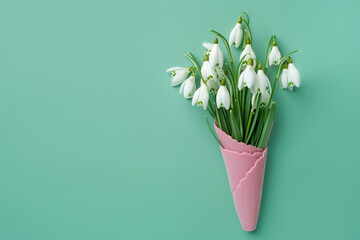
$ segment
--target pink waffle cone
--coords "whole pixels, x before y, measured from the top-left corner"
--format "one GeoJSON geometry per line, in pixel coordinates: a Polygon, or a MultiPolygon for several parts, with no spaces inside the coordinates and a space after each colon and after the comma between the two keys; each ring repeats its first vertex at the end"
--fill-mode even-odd
{"type": "Polygon", "coordinates": [[[267,148],[263,149],[257,148],[253,146],[238,142],[221,130],[214,124],[215,129],[219,139],[223,147],[220,146],[227,173],[235,207],[243,229],[246,231],[252,231],[256,229],[260,208],[262,193],[264,174],[267,152],[267,148]]]}

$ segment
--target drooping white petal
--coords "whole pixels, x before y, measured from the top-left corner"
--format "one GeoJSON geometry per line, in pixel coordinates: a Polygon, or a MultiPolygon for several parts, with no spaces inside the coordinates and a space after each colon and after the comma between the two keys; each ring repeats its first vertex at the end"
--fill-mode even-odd
{"type": "Polygon", "coordinates": [[[235,45],[236,49],[237,48],[239,47],[242,40],[243,33],[240,22],[239,24],[238,22],[232,30],[229,37],[229,45],[235,45]]]}
{"type": "Polygon", "coordinates": [[[192,100],[192,106],[195,106],[195,103],[196,105],[199,99],[200,91],[201,87],[197,89],[194,94],[192,100]]]}
{"type": "Polygon", "coordinates": [[[271,87],[270,82],[268,78],[265,74],[263,70],[261,69],[259,69],[257,73],[258,85],[258,91],[262,92],[267,91],[269,91],[271,94],[271,87]]]}
{"type": "MultiPolygon", "coordinates": [[[[261,94],[259,101],[260,101],[259,106],[262,107],[267,107],[268,104],[270,100],[270,94],[266,91],[262,93],[261,94]]],[[[255,100],[256,94],[254,94],[253,93],[251,102],[253,107],[255,108],[257,107],[253,104],[255,104],[255,100]]]]}
{"type": "Polygon", "coordinates": [[[296,68],[293,63],[289,63],[288,66],[288,84],[290,85],[292,84],[296,86],[296,87],[300,87],[301,83],[300,73],[299,72],[296,68]]]}
{"type": "Polygon", "coordinates": [[[254,69],[253,66],[249,65],[247,65],[244,71],[245,72],[244,79],[244,85],[248,87],[249,88],[250,88],[254,85],[256,78],[256,74],[254,69]]]}
{"type": "Polygon", "coordinates": [[[219,86],[219,82],[213,79],[209,80],[207,83],[207,87],[209,92],[216,92],[218,90],[219,86]]]}
{"type": "Polygon", "coordinates": [[[223,67],[223,63],[224,59],[223,54],[218,44],[216,43],[215,43],[212,48],[209,58],[210,67],[214,69],[216,67],[222,68],[223,67]]]}
{"type": "Polygon", "coordinates": [[[201,69],[201,73],[205,81],[207,81],[211,79],[214,79],[215,78],[215,74],[214,70],[210,67],[210,65],[209,61],[204,61],[201,69]]]}
{"type": "Polygon", "coordinates": [[[235,46],[237,49],[240,45],[242,41],[243,33],[241,26],[242,25],[238,23],[237,26],[237,28],[235,40],[235,46]]]}
{"type": "MultiPolygon", "coordinates": [[[[240,60],[241,62],[241,60],[245,55],[245,61],[249,60],[251,58],[256,59],[256,57],[255,53],[252,48],[251,45],[252,44],[246,44],[246,45],[240,56],[239,62],[240,60]]],[[[256,62],[256,61],[253,61],[253,65],[255,68],[256,62]]]]}
{"type": "Polygon", "coordinates": [[[277,46],[273,46],[269,55],[269,66],[275,65],[279,65],[281,57],[281,54],[277,46]]]}
{"type": "Polygon", "coordinates": [[[216,99],[217,108],[223,107],[227,110],[229,109],[230,105],[230,94],[226,86],[220,86],[219,90],[217,94],[216,99]]]}
{"type": "Polygon", "coordinates": [[[207,50],[211,50],[212,49],[214,44],[212,43],[207,42],[203,42],[202,44],[204,48],[205,47],[207,50]]]}
{"type": "Polygon", "coordinates": [[[180,70],[184,70],[187,68],[179,67],[173,67],[166,70],[166,72],[170,73],[171,72],[180,70]]]}
{"type": "Polygon", "coordinates": [[[286,68],[285,67],[282,71],[281,75],[280,76],[280,87],[281,89],[288,88],[288,69],[286,68]]]}
{"type": "Polygon", "coordinates": [[[185,94],[183,94],[186,99],[191,98],[193,95],[196,89],[195,77],[194,76],[190,76],[184,83],[185,83],[184,90],[183,89],[184,93],[185,94]]]}
{"type": "Polygon", "coordinates": [[[243,71],[240,75],[239,77],[238,86],[239,91],[241,91],[244,86],[244,81],[245,71],[243,71]]]}
{"type": "Polygon", "coordinates": [[[256,77],[253,85],[249,88],[252,94],[257,94],[255,93],[260,92],[259,84],[259,80],[258,77],[256,77]]]}
{"type": "Polygon", "coordinates": [[[208,103],[209,99],[209,95],[207,87],[204,83],[200,88],[199,99],[198,97],[197,105],[199,106],[203,106],[203,109],[206,110],[208,103]]]}
{"type": "Polygon", "coordinates": [[[229,45],[232,46],[230,45],[235,45],[236,31],[236,25],[232,30],[229,37],[229,45]]]}
{"type": "Polygon", "coordinates": [[[186,78],[190,72],[188,68],[173,67],[173,68],[168,69],[167,72],[171,72],[171,84],[172,86],[176,86],[180,84],[185,81],[186,78]]]}
{"type": "Polygon", "coordinates": [[[270,100],[270,94],[266,91],[262,93],[261,92],[260,102],[260,106],[262,107],[266,107],[268,104],[270,100]]]}

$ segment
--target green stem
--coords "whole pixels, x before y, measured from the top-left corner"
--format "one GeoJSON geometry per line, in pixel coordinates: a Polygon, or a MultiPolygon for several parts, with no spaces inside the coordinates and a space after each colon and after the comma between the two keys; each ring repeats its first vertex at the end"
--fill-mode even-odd
{"type": "Polygon", "coordinates": [[[250,128],[252,117],[254,113],[253,108],[250,114],[247,126],[245,135],[244,139],[247,139],[250,128]]]}
{"type": "Polygon", "coordinates": [[[269,65],[269,61],[268,60],[270,51],[273,44],[274,38],[275,40],[275,35],[272,35],[269,41],[268,48],[267,47],[267,52],[265,62],[264,72],[266,76],[267,74],[268,69],[269,65]]]}
{"type": "Polygon", "coordinates": [[[200,65],[198,63],[196,59],[192,54],[193,53],[189,52],[188,51],[189,55],[187,54],[184,55],[195,65],[195,68],[200,76],[203,83],[206,85],[206,82],[203,77],[201,73],[200,65]]]}

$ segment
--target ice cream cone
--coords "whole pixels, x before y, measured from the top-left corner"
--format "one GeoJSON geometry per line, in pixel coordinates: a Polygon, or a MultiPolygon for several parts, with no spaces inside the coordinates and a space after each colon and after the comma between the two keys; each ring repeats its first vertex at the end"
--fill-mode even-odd
{"type": "Polygon", "coordinates": [[[215,129],[218,136],[219,140],[223,147],[220,146],[227,173],[235,207],[242,226],[245,231],[252,231],[256,229],[260,208],[262,193],[264,174],[267,152],[267,148],[263,149],[241,143],[235,140],[220,129],[214,124],[215,129]]]}

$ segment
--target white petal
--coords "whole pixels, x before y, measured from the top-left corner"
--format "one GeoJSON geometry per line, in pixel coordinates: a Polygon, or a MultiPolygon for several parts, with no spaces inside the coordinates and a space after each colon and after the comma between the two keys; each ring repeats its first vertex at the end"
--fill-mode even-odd
{"type": "Polygon", "coordinates": [[[235,46],[237,49],[240,45],[242,40],[243,32],[241,26],[241,24],[237,23],[237,28],[235,40],[235,46]]]}
{"type": "Polygon", "coordinates": [[[280,60],[281,56],[281,54],[277,46],[273,46],[269,55],[269,66],[275,65],[279,65],[280,60]]]}
{"type": "Polygon", "coordinates": [[[256,94],[253,94],[252,97],[251,101],[251,105],[255,107],[254,108],[257,106],[254,106],[254,103],[256,94]]]}
{"type": "Polygon", "coordinates": [[[292,82],[296,87],[300,87],[301,83],[300,73],[299,72],[296,68],[293,63],[289,63],[288,68],[288,83],[292,82]]]}
{"type": "MultiPolygon", "coordinates": [[[[240,60],[239,61],[241,61],[241,59],[245,56],[244,60],[246,61],[250,59],[251,58],[256,59],[256,57],[255,53],[252,48],[250,44],[247,44],[244,49],[240,56],[240,60]]],[[[253,65],[255,68],[256,64],[256,61],[254,61],[253,65]]]]}
{"type": "Polygon", "coordinates": [[[280,76],[280,88],[283,89],[288,87],[288,69],[284,68],[282,71],[281,75],[280,76]]]}
{"type": "Polygon", "coordinates": [[[236,25],[232,30],[229,37],[229,45],[232,46],[230,45],[235,45],[236,30],[236,25]]]}
{"type": "Polygon", "coordinates": [[[267,92],[263,92],[265,93],[261,93],[260,104],[260,105],[264,105],[267,106],[270,100],[270,94],[267,92]]]}
{"type": "Polygon", "coordinates": [[[193,107],[196,103],[197,104],[199,98],[200,92],[201,87],[196,90],[192,99],[192,105],[193,107]]]}
{"type": "Polygon", "coordinates": [[[184,97],[187,99],[192,97],[196,89],[195,78],[194,76],[190,76],[185,82],[186,82],[184,89],[184,97]]]}
{"type": "Polygon", "coordinates": [[[240,75],[238,83],[238,88],[240,92],[244,86],[244,81],[245,71],[243,71],[240,75]]]}
{"type": "Polygon", "coordinates": [[[214,69],[218,64],[219,69],[223,67],[223,55],[220,48],[218,44],[214,44],[210,54],[209,59],[210,67],[214,69]]]}
{"type": "Polygon", "coordinates": [[[200,93],[198,101],[197,100],[198,106],[201,105],[203,106],[204,110],[206,109],[208,104],[209,98],[208,89],[207,91],[207,87],[208,86],[204,85],[200,87],[200,93]]]}
{"type": "Polygon", "coordinates": [[[256,78],[256,74],[253,67],[248,65],[245,70],[244,73],[245,71],[244,82],[245,82],[247,87],[250,88],[254,85],[256,78]]]}
{"type": "Polygon", "coordinates": [[[222,102],[225,109],[228,110],[230,106],[230,94],[227,88],[224,85],[225,90],[223,95],[222,98],[222,102]]]}
{"type": "Polygon", "coordinates": [[[209,92],[211,92],[215,91],[219,88],[219,84],[218,81],[216,81],[212,79],[213,80],[209,80],[207,83],[207,87],[209,92]]]}
{"type": "Polygon", "coordinates": [[[189,70],[187,69],[184,70],[179,70],[175,72],[176,74],[174,77],[173,75],[171,80],[172,80],[171,84],[172,86],[176,86],[180,84],[184,81],[185,81],[186,78],[189,73],[189,70]]]}
{"type": "Polygon", "coordinates": [[[188,68],[178,67],[173,67],[168,69],[167,68],[166,72],[171,72],[175,71],[184,70],[188,68]]]}
{"type": "Polygon", "coordinates": [[[205,42],[204,42],[202,43],[203,47],[204,47],[209,50],[211,50],[212,49],[214,44],[213,43],[205,42]]]}
{"type": "Polygon", "coordinates": [[[264,70],[258,70],[257,76],[258,80],[259,88],[261,92],[268,91],[271,93],[271,86],[268,78],[263,71],[264,70]]]}
{"type": "Polygon", "coordinates": [[[212,79],[216,78],[215,77],[215,74],[213,70],[210,66],[210,65],[209,61],[205,61],[204,60],[203,65],[201,69],[201,73],[203,77],[205,80],[206,81],[212,79]]]}
{"type": "Polygon", "coordinates": [[[186,80],[181,84],[179,92],[181,94],[183,94],[183,92],[186,82],[188,81],[186,80]]]}

